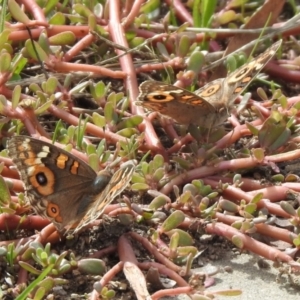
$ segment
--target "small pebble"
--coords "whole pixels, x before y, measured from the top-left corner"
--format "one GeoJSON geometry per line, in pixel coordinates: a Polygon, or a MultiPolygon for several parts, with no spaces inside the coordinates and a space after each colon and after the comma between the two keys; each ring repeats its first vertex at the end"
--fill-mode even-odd
{"type": "Polygon", "coordinates": [[[231,266],[225,266],[224,269],[227,273],[233,273],[233,270],[231,266]]]}

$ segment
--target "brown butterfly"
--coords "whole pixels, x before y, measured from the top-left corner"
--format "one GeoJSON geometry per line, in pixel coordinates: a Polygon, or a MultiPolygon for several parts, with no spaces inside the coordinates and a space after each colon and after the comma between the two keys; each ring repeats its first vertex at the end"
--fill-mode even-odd
{"type": "Polygon", "coordinates": [[[193,124],[209,128],[217,126],[223,123],[228,117],[232,109],[235,100],[245,89],[266,64],[274,55],[283,41],[279,40],[264,52],[252,60],[231,73],[225,78],[221,78],[213,81],[207,84],[193,93],[182,88],[161,82],[148,80],[144,82],[140,85],[140,93],[135,103],[152,111],[155,111],[174,120],[180,124],[193,124]]]}
{"type": "Polygon", "coordinates": [[[108,169],[103,170],[97,174],[88,164],[66,151],[53,145],[40,140],[24,136],[14,136],[8,142],[7,147],[10,155],[20,174],[21,179],[24,183],[26,196],[32,206],[38,214],[50,220],[60,232],[67,226],[72,228],[76,232],[102,215],[105,208],[109,204],[127,187],[131,179],[134,169],[134,164],[128,164],[113,173],[108,169]]]}

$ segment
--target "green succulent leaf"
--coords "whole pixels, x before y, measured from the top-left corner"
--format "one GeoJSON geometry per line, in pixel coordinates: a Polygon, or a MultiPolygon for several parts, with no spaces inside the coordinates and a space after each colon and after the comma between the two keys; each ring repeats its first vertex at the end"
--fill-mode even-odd
{"type": "Polygon", "coordinates": [[[264,195],[262,194],[264,193],[257,193],[253,198],[251,201],[251,203],[257,204],[255,203],[257,203],[261,200],[262,200],[264,195]]]}
{"type": "Polygon", "coordinates": [[[157,182],[158,182],[163,178],[165,174],[165,170],[162,168],[160,168],[156,170],[153,175],[153,179],[157,182]]]}
{"type": "Polygon", "coordinates": [[[93,123],[99,127],[103,128],[103,126],[104,128],[106,124],[106,120],[104,116],[102,116],[99,114],[95,112],[93,112],[92,117],[93,123]]]}
{"type": "Polygon", "coordinates": [[[99,170],[99,158],[97,154],[95,153],[93,153],[89,155],[89,164],[95,172],[98,172],[99,170]]]}
{"type": "Polygon", "coordinates": [[[85,258],[87,259],[81,259],[78,263],[78,268],[81,272],[92,275],[103,275],[106,271],[106,267],[104,261],[99,259],[89,258],[85,258]]]}
{"type": "Polygon", "coordinates": [[[38,275],[41,273],[41,272],[42,271],[38,270],[28,263],[26,262],[20,261],[19,263],[22,268],[33,274],[38,275]]]}
{"type": "Polygon", "coordinates": [[[177,210],[171,214],[163,223],[161,228],[163,232],[167,232],[178,227],[184,220],[185,218],[185,216],[183,212],[179,210],[177,210]]]}
{"type": "Polygon", "coordinates": [[[149,190],[150,188],[148,184],[144,183],[135,183],[131,185],[131,190],[134,191],[142,191],[149,190]]]}
{"type": "Polygon", "coordinates": [[[49,43],[52,45],[71,45],[75,43],[76,39],[76,37],[74,33],[70,31],[65,31],[61,33],[59,33],[50,37],[49,38],[49,43]]]}
{"type": "Polygon", "coordinates": [[[12,0],[8,0],[8,7],[11,14],[14,19],[26,25],[27,25],[30,23],[30,19],[28,17],[18,4],[16,1],[12,0]]]}
{"type": "Polygon", "coordinates": [[[2,73],[9,72],[11,69],[11,55],[7,52],[5,51],[0,54],[0,73],[2,73]]]}
{"type": "Polygon", "coordinates": [[[124,129],[117,131],[117,134],[124,137],[129,138],[139,133],[139,131],[137,129],[133,128],[124,128],[124,129]]]}
{"type": "Polygon", "coordinates": [[[228,200],[224,199],[222,200],[220,200],[219,205],[223,210],[234,213],[237,213],[239,208],[236,204],[228,200]]]}
{"type": "Polygon", "coordinates": [[[143,117],[141,116],[136,115],[131,117],[122,118],[122,121],[118,123],[118,129],[127,128],[135,127],[139,125],[143,122],[143,117]]]}
{"type": "Polygon", "coordinates": [[[27,40],[25,43],[25,49],[29,56],[30,57],[38,61],[39,61],[39,59],[44,62],[47,62],[49,59],[47,54],[39,44],[35,41],[33,41],[36,50],[39,57],[36,56],[36,53],[33,47],[32,41],[31,40],[27,40]]]}
{"type": "Polygon", "coordinates": [[[35,114],[38,115],[43,113],[49,109],[53,102],[53,100],[50,100],[48,101],[42,105],[37,109],[35,110],[35,114]]]}
{"type": "Polygon", "coordinates": [[[280,207],[286,212],[292,216],[296,216],[297,215],[296,211],[293,207],[292,205],[285,201],[281,201],[280,203],[280,207]]]}
{"type": "Polygon", "coordinates": [[[246,125],[249,130],[254,136],[258,136],[259,130],[258,128],[254,126],[250,123],[246,122],[246,125]]]}
{"type": "Polygon", "coordinates": [[[106,93],[106,88],[105,84],[101,81],[97,83],[93,86],[92,87],[91,92],[94,98],[96,99],[100,99],[104,97],[106,93]]]}
{"type": "Polygon", "coordinates": [[[235,235],[236,236],[233,236],[231,240],[233,244],[237,246],[239,249],[243,249],[244,248],[244,244],[242,240],[239,236],[235,235]]]}
{"type": "Polygon", "coordinates": [[[43,287],[38,287],[34,295],[34,300],[42,300],[44,297],[46,293],[46,289],[43,287]]]}
{"type": "Polygon", "coordinates": [[[8,205],[11,201],[11,196],[9,190],[3,177],[0,175],[0,207],[8,205]]]}
{"type": "Polygon", "coordinates": [[[3,30],[0,34],[0,49],[3,49],[5,44],[8,42],[9,34],[10,36],[11,31],[7,29],[3,30]]]}
{"type": "Polygon", "coordinates": [[[60,12],[56,12],[49,20],[49,24],[54,25],[64,25],[66,22],[66,18],[64,14],[60,12]]]}
{"type": "Polygon", "coordinates": [[[262,162],[265,156],[264,151],[262,148],[255,148],[257,149],[252,149],[252,151],[251,151],[254,157],[260,162],[262,162]]]}
{"type": "Polygon", "coordinates": [[[57,274],[60,275],[62,275],[69,272],[71,270],[72,266],[68,263],[69,264],[65,264],[59,267],[58,270],[57,274]]]}
{"type": "Polygon", "coordinates": [[[204,66],[205,58],[203,53],[199,51],[196,51],[192,53],[188,61],[187,69],[195,72],[195,74],[198,74],[202,69],[203,64],[204,66]]]}
{"type": "Polygon", "coordinates": [[[115,113],[114,110],[114,106],[112,102],[107,102],[104,109],[104,113],[106,122],[110,123],[115,119],[114,117],[115,113]]]}
{"type": "Polygon", "coordinates": [[[182,34],[180,37],[178,49],[178,55],[181,57],[185,57],[187,54],[190,48],[191,42],[190,38],[185,34],[182,34]]]}
{"type": "Polygon", "coordinates": [[[134,173],[131,180],[133,184],[134,183],[145,183],[146,181],[145,177],[144,177],[137,173],[134,173]]]}
{"type": "Polygon", "coordinates": [[[164,166],[164,159],[162,155],[158,154],[156,154],[153,159],[153,166],[155,169],[156,171],[156,169],[164,166]]]}
{"type": "Polygon", "coordinates": [[[254,203],[250,203],[246,205],[245,208],[245,212],[249,213],[249,214],[253,215],[253,214],[256,210],[257,209],[257,205],[254,203]]]}
{"type": "Polygon", "coordinates": [[[269,151],[273,151],[277,149],[283,145],[286,144],[289,139],[291,135],[291,131],[290,129],[286,127],[286,123],[282,120],[281,121],[277,121],[276,119],[269,117],[264,123],[262,127],[259,132],[258,137],[260,144],[262,147],[268,149],[269,151]]]}
{"type": "Polygon", "coordinates": [[[86,6],[82,4],[76,3],[78,4],[73,5],[73,10],[80,15],[87,18],[94,13],[86,6]]]}
{"type": "Polygon", "coordinates": [[[229,11],[225,11],[221,14],[218,14],[218,18],[217,19],[220,24],[223,25],[227,24],[236,20],[239,18],[238,14],[233,10],[227,10],[229,11]]]}
{"type": "Polygon", "coordinates": [[[51,13],[51,10],[55,8],[59,1],[60,0],[47,0],[46,3],[46,5],[44,9],[44,13],[47,15],[50,11],[51,13]]]}
{"type": "Polygon", "coordinates": [[[58,81],[56,77],[50,77],[46,82],[44,89],[44,92],[48,94],[49,95],[50,95],[54,94],[56,90],[58,85],[58,81]]]}
{"type": "Polygon", "coordinates": [[[168,203],[168,197],[163,195],[162,195],[155,197],[151,202],[149,205],[149,209],[157,210],[158,209],[168,203]]]}
{"type": "Polygon", "coordinates": [[[194,242],[193,238],[185,231],[177,228],[164,233],[170,237],[175,233],[178,235],[178,246],[189,246],[193,244],[194,242]]]}

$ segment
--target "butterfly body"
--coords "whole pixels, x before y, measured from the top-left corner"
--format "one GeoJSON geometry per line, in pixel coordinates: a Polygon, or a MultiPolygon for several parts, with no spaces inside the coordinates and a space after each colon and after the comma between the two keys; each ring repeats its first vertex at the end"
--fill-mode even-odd
{"type": "Polygon", "coordinates": [[[129,183],[134,169],[133,164],[121,169],[113,174],[108,170],[103,170],[97,174],[90,166],[83,161],[72,154],[51,144],[35,139],[23,136],[18,136],[11,138],[8,142],[8,151],[20,174],[21,179],[24,183],[26,196],[34,209],[38,214],[48,219],[61,231],[67,226],[71,226],[78,223],[76,226],[75,232],[99,217],[107,205],[118,195],[124,190],[129,183]]]}
{"type": "Polygon", "coordinates": [[[278,41],[269,48],[266,51],[228,75],[226,78],[219,78],[207,84],[193,93],[182,88],[156,81],[147,80],[140,85],[140,92],[136,104],[144,107],[152,111],[155,111],[174,120],[180,124],[193,124],[204,127],[209,128],[217,126],[221,124],[225,121],[233,107],[235,99],[241,94],[254,78],[257,74],[273,56],[281,45],[281,41],[278,41]]]}

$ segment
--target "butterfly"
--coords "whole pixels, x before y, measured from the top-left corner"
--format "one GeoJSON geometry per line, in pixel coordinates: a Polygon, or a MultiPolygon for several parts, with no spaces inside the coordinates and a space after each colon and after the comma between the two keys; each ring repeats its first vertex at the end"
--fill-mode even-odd
{"type": "Polygon", "coordinates": [[[274,55],[283,41],[280,40],[267,49],[267,50],[252,60],[231,73],[225,78],[220,78],[208,83],[203,87],[197,90],[193,93],[185,89],[161,82],[148,80],[139,85],[140,93],[135,103],[148,109],[157,112],[174,120],[180,124],[193,124],[207,128],[211,128],[222,124],[228,117],[233,107],[235,100],[245,89],[266,64],[274,55]]]}
{"type": "Polygon", "coordinates": [[[114,173],[108,169],[103,170],[97,174],[89,165],[69,152],[43,141],[25,136],[16,136],[8,140],[7,147],[10,155],[19,172],[25,187],[25,193],[31,205],[38,214],[52,222],[60,233],[68,226],[75,233],[102,215],[105,208],[128,186],[135,168],[133,163],[129,163],[119,169],[114,173]]]}

